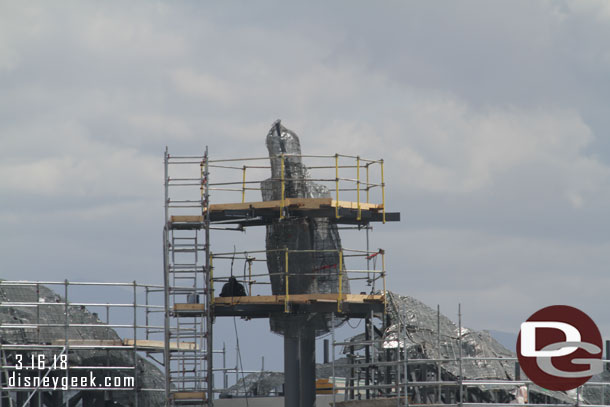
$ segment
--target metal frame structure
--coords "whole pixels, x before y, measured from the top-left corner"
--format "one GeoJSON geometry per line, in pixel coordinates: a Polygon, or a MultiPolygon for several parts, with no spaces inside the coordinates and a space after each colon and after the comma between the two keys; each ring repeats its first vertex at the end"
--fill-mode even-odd
{"type": "MultiPolygon", "coordinates": [[[[384,160],[370,160],[355,156],[339,155],[300,155],[283,153],[276,156],[248,158],[206,159],[206,170],[213,167],[216,181],[212,182],[205,178],[206,191],[214,191],[214,201],[227,203],[211,204],[207,194],[202,214],[198,216],[191,214],[166,218],[170,223],[184,225],[199,223],[206,229],[242,230],[249,226],[275,225],[288,218],[322,218],[344,229],[366,230],[366,250],[329,250],[337,252],[338,264],[325,266],[333,270],[314,270],[304,274],[291,272],[290,256],[314,255],[325,250],[290,250],[286,248],[274,250],[259,250],[243,252],[243,256],[228,252],[207,253],[210,260],[209,279],[205,287],[213,295],[208,299],[212,316],[239,316],[249,318],[268,318],[273,316],[288,315],[298,318],[313,312],[343,318],[366,316],[371,312],[385,312],[385,295],[374,295],[376,281],[381,280],[385,292],[385,252],[381,249],[372,253],[369,249],[370,222],[400,221],[400,213],[386,212],[385,199],[384,160]],[[242,281],[248,288],[248,298],[214,299],[214,282],[224,281],[228,276],[214,276],[216,267],[211,261],[230,260],[232,265],[236,258],[247,261],[249,274],[242,281]],[[252,274],[252,264],[257,261],[266,262],[269,255],[281,260],[283,271],[277,277],[285,287],[285,295],[252,296],[253,285],[262,283],[255,278],[269,275],[269,271],[252,274]],[[330,294],[293,294],[291,280],[321,277],[338,278],[338,292],[330,294]],[[333,198],[296,198],[287,194],[287,189],[312,181],[334,194],[333,198]],[[252,201],[246,201],[246,195],[253,191],[259,193],[268,181],[275,182],[280,192],[277,201],[263,201],[260,194],[252,201]],[[371,294],[347,294],[342,292],[343,279],[367,281],[371,294]],[[303,157],[316,162],[306,165],[307,170],[297,178],[285,168],[293,162],[302,162],[303,157]],[[349,270],[345,265],[345,257],[359,257],[366,260],[366,266],[349,270]],[[280,166],[280,173],[270,177],[268,159],[280,166]],[[378,255],[381,260],[381,269],[370,268],[378,255]],[[378,180],[373,180],[374,167],[378,167],[378,180]],[[311,176],[310,171],[328,172],[311,176]],[[345,171],[350,171],[352,175],[346,176],[345,171]],[[363,170],[366,177],[360,177],[363,170]],[[261,166],[258,161],[265,161],[261,166]]],[[[315,349],[314,332],[297,333],[293,330],[284,335],[286,405],[314,405],[311,393],[315,392],[315,349]],[[298,365],[290,361],[296,358],[293,352],[299,352],[298,365]]],[[[194,182],[188,176],[183,182],[194,182]]],[[[193,204],[192,200],[183,204],[193,204]]]]}
{"type": "Polygon", "coordinates": [[[207,148],[203,156],[171,156],[166,148],[164,161],[165,185],[165,222],[163,232],[165,320],[165,343],[164,362],[166,378],[165,392],[168,405],[213,405],[214,394],[213,355],[213,322],[209,311],[212,303],[212,293],[210,282],[212,272],[209,251],[209,209],[208,167],[207,148]],[[192,349],[176,352],[170,352],[170,341],[193,344],[192,349]],[[196,213],[194,218],[181,218],[181,222],[174,222],[172,217],[196,213]],[[176,165],[181,168],[176,171],[185,175],[173,176],[176,165]]]}
{"type": "MultiPolygon", "coordinates": [[[[164,336],[165,329],[164,320],[165,311],[163,286],[150,284],[107,282],[75,282],[66,280],[62,282],[52,281],[0,281],[0,292],[10,294],[10,290],[26,290],[27,300],[10,301],[5,297],[0,298],[0,309],[18,315],[24,310],[35,316],[29,324],[0,322],[0,407],[21,407],[29,402],[31,407],[55,406],[67,402],[70,406],[82,403],[83,407],[93,407],[110,392],[133,395],[134,406],[147,406],[140,395],[144,392],[165,393],[165,386],[141,386],[135,362],[139,356],[145,357],[155,368],[163,370],[163,356],[166,351],[164,336]],[[59,391],[29,386],[9,386],[8,377],[17,371],[14,354],[20,354],[31,363],[29,356],[45,355],[45,369],[32,369],[42,377],[46,375],[67,377],[89,371],[102,373],[120,371],[133,378],[136,387],[115,387],[111,388],[72,386],[68,380],[68,387],[59,391]],[[77,353],[82,351],[105,352],[108,359],[103,365],[73,365],[69,362],[66,369],[52,368],[53,357],[77,353]],[[105,331],[115,339],[83,339],[74,335],[89,331],[105,331]],[[130,362],[119,366],[111,363],[113,353],[125,355],[130,362]],[[92,299],[92,289],[102,298],[127,298],[122,302],[96,301],[92,299]],[[44,321],[44,308],[50,310],[57,309],[55,321],[44,321]],[[83,322],[74,317],[75,311],[90,316],[90,322],[83,322]],[[62,331],[55,339],[50,340],[49,330],[62,331]],[[16,341],[9,338],[22,337],[27,332],[26,340],[16,341]]],[[[226,347],[219,350],[214,350],[213,354],[222,355],[222,367],[214,370],[226,377],[233,372],[237,373],[237,367],[226,367],[226,347]]],[[[190,346],[171,341],[169,345],[169,353],[188,351],[190,346]]],[[[224,379],[224,387],[228,387],[228,380],[224,379]]],[[[215,389],[218,393],[224,389],[215,389]]]]}
{"type": "Polygon", "coordinates": [[[81,399],[84,407],[91,406],[108,392],[133,392],[133,402],[137,407],[140,392],[158,392],[163,390],[156,387],[141,387],[136,366],[139,353],[152,356],[163,353],[163,342],[161,337],[163,327],[155,316],[163,312],[164,305],[151,301],[155,296],[159,297],[163,291],[163,286],[125,283],[73,282],[66,280],[62,282],[46,281],[0,281],[0,289],[3,293],[20,292],[20,296],[29,298],[15,301],[0,300],[0,308],[8,310],[9,314],[36,316],[30,323],[0,323],[2,338],[0,345],[0,406],[30,405],[35,407],[65,403],[76,405],[81,399]],[[110,388],[98,386],[73,386],[70,377],[88,372],[124,372],[134,380],[129,385],[110,388]],[[83,296],[73,292],[94,287],[98,290],[115,289],[116,296],[125,297],[126,290],[131,291],[132,301],[119,303],[84,301],[70,301],[70,296],[83,296]],[[9,377],[24,373],[30,376],[65,378],[66,387],[59,391],[38,386],[10,385],[9,377]],[[78,351],[106,351],[107,365],[71,365],[69,357],[78,351]],[[84,332],[97,330],[115,338],[99,340],[76,338],[84,332]],[[119,366],[110,364],[111,354],[131,355],[122,359],[131,359],[131,364],[119,366]],[[37,365],[19,367],[16,358],[30,360],[37,365]],[[68,364],[60,370],[54,362],[65,355],[68,364]],[[56,321],[45,321],[45,309],[57,315],[56,321]],[[46,290],[47,296],[40,293],[50,287],[59,287],[64,297],[59,297],[54,291],[46,290]],[[85,316],[89,317],[90,322],[80,321],[85,316]],[[49,301],[49,293],[53,293],[53,301],[49,301]],[[131,339],[121,339],[121,336],[131,336],[131,339]],[[23,338],[19,342],[14,338],[23,338]],[[106,318],[99,318],[104,313],[106,318]]]}
{"type": "MultiPolygon", "coordinates": [[[[236,253],[210,253],[210,229],[243,231],[245,227],[269,225],[276,221],[291,217],[323,217],[334,223],[348,225],[359,230],[366,229],[367,251],[339,250],[340,261],[334,272],[339,274],[339,287],[343,287],[340,278],[365,279],[374,289],[376,280],[381,280],[385,291],[385,252],[369,252],[368,232],[370,222],[399,221],[399,213],[386,213],[383,160],[370,160],[355,156],[335,155],[299,155],[283,154],[271,157],[209,159],[207,148],[203,156],[173,156],[165,149],[165,222],[163,232],[164,262],[166,395],[169,405],[213,405],[213,355],[204,350],[213,348],[213,320],[217,316],[268,317],[273,314],[320,312],[337,314],[343,317],[366,315],[371,311],[383,312],[385,308],[385,296],[353,298],[339,291],[333,298],[297,298],[289,292],[290,278],[297,278],[289,271],[289,257],[297,251],[285,249],[282,254],[286,259],[284,280],[287,294],[280,300],[260,303],[260,296],[246,304],[241,301],[214,301],[214,281],[223,281],[224,276],[214,276],[214,261],[235,260],[236,253]],[[324,183],[329,190],[334,189],[334,199],[298,199],[286,197],[286,183],[291,182],[310,182],[324,183]],[[308,166],[308,170],[333,172],[329,175],[310,177],[308,173],[301,179],[287,177],[284,169],[288,160],[303,158],[320,160],[319,165],[308,166]],[[281,198],[277,201],[261,201],[260,195],[252,202],[246,202],[246,195],[252,191],[260,191],[263,181],[277,181],[281,187],[281,198]],[[199,345],[192,353],[171,353],[167,347],[171,340],[199,345]],[[366,269],[346,270],[343,257],[360,257],[366,259],[366,269]],[[282,170],[278,179],[268,177],[269,159],[279,161],[282,170]],[[381,254],[381,270],[370,269],[371,259],[381,254]],[[225,204],[211,204],[210,195],[213,191],[216,202],[236,202],[225,204]],[[372,180],[375,166],[379,166],[377,182],[372,180]],[[214,169],[216,182],[210,182],[210,169],[214,169]],[[354,170],[353,178],[340,173],[354,170]]],[[[266,260],[269,250],[256,251],[259,257],[263,252],[265,259],[250,257],[256,252],[244,253],[244,260],[249,263],[250,276],[245,283],[251,296],[257,278],[270,273],[252,274],[252,263],[266,260]]]]}
{"type": "MultiPolygon", "coordinates": [[[[332,360],[332,384],[333,404],[342,401],[380,399],[391,399],[396,406],[434,407],[449,406],[459,407],[466,406],[496,406],[500,405],[513,406],[564,407],[570,403],[551,403],[554,397],[549,394],[545,403],[531,403],[530,390],[535,384],[527,378],[522,380],[517,357],[464,357],[460,351],[454,358],[428,359],[409,359],[403,343],[407,337],[406,323],[402,318],[398,321],[395,336],[391,338],[375,338],[373,323],[374,318],[382,319],[382,330],[385,330],[385,321],[382,314],[371,314],[366,319],[364,340],[336,341],[334,328],[331,332],[332,360]],[[489,362],[499,361],[515,363],[515,380],[464,379],[462,375],[462,362],[467,361],[489,362]],[[525,387],[525,403],[512,402],[481,402],[469,401],[469,393],[483,388],[492,389],[508,388],[514,390],[520,387],[525,387]],[[444,379],[440,369],[443,364],[457,364],[459,373],[455,380],[444,379]],[[346,354],[347,363],[338,363],[336,356],[336,347],[341,347],[348,350],[346,354]],[[394,342],[392,348],[381,352],[376,352],[376,348],[389,342],[394,342]],[[340,368],[348,369],[349,375],[345,377],[337,377],[335,373],[340,368]],[[356,350],[364,350],[364,356],[356,350]]],[[[577,389],[574,405],[579,405],[579,398],[587,388],[601,387],[601,402],[598,406],[608,406],[610,401],[605,399],[605,389],[610,389],[610,382],[588,382],[577,389]]],[[[461,319],[461,307],[458,307],[458,346],[461,351],[462,326],[461,319]]],[[[437,306],[437,345],[439,354],[441,346],[440,333],[440,310],[437,306]]],[[[606,355],[610,355],[610,341],[606,341],[606,355]]],[[[610,366],[610,359],[602,359],[603,365],[610,366]]]]}

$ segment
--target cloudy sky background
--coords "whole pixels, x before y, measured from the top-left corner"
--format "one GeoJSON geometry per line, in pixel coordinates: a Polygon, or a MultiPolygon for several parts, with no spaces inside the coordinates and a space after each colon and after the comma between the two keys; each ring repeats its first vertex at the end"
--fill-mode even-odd
{"type": "MultiPolygon", "coordinates": [[[[277,117],[300,135],[305,154],[347,153],[385,159],[388,207],[402,213],[402,223],[375,227],[372,246],[386,248],[392,290],[415,297],[456,319],[458,302],[462,304],[464,325],[517,333],[520,323],[543,305],[566,304],[580,307],[596,321],[605,337],[610,337],[608,302],[610,243],[610,137],[610,4],[605,1],[427,2],[336,2],[332,3],[240,2],[209,4],[194,2],[75,2],[49,3],[0,1],[0,249],[3,279],[161,282],[161,234],[163,222],[162,155],[166,144],[174,154],[201,154],[207,144],[214,157],[265,155],[264,136],[277,117]]],[[[266,333],[266,322],[239,325],[263,338],[245,354],[245,364],[255,367],[259,352],[267,355],[267,366],[282,366],[274,347],[281,346],[281,338],[266,333]]],[[[232,326],[221,322],[229,344],[232,326]]]]}

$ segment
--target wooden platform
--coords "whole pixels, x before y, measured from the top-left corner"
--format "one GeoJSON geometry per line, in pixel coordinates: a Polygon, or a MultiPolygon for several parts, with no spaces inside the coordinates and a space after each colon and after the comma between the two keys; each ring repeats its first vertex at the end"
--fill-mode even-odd
{"type": "MultiPolygon", "coordinates": [[[[214,300],[215,305],[253,304],[285,304],[285,295],[268,295],[266,296],[252,296],[230,297],[216,297],[214,300]]],[[[325,303],[332,303],[336,304],[340,296],[339,294],[291,294],[288,297],[288,303],[301,304],[322,302],[325,303]]],[[[354,303],[379,302],[384,303],[383,295],[347,294],[343,294],[341,297],[343,303],[354,303]]]]}
{"type": "MultiPolygon", "coordinates": [[[[156,340],[144,340],[138,339],[135,341],[132,339],[124,339],[123,342],[126,346],[134,346],[134,341],[136,348],[143,350],[164,350],[164,341],[156,340]]],[[[199,346],[195,343],[191,342],[170,342],[170,351],[189,351],[198,350],[199,346]]]]}
{"type": "Polygon", "coordinates": [[[200,391],[194,392],[183,391],[179,392],[174,392],[170,394],[170,398],[173,400],[174,404],[183,405],[207,405],[207,400],[206,393],[200,391]]]}
{"type": "MultiPolygon", "coordinates": [[[[86,339],[69,339],[68,342],[69,346],[83,348],[102,348],[125,347],[134,347],[134,339],[112,339],[108,340],[86,339]]],[[[136,348],[140,350],[157,351],[164,351],[164,342],[159,340],[151,340],[137,339],[136,344],[136,348]]],[[[196,343],[191,342],[170,342],[170,351],[189,351],[200,350],[196,343]]],[[[66,341],[63,339],[53,340],[52,345],[64,346],[66,341]]]]}
{"type": "MultiPolygon", "coordinates": [[[[290,313],[307,313],[311,312],[334,313],[350,317],[360,317],[368,315],[369,311],[378,312],[384,312],[384,295],[346,294],[341,295],[340,312],[338,308],[339,294],[294,294],[287,297],[290,313]]],[[[214,316],[241,316],[255,318],[265,318],[277,313],[285,313],[285,305],[286,297],[282,295],[270,295],[266,296],[220,297],[214,298],[214,316]]]]}
{"type": "MultiPolygon", "coordinates": [[[[104,340],[96,339],[69,339],[68,342],[69,346],[88,347],[108,347],[125,346],[121,339],[108,339],[104,340]]],[[[52,345],[57,345],[62,346],[66,343],[65,339],[57,339],[52,342],[52,345]]]]}
{"type": "Polygon", "coordinates": [[[178,316],[200,316],[205,313],[205,309],[204,304],[179,303],[178,303],[175,303],[173,309],[173,313],[178,316]]]}
{"type": "MultiPolygon", "coordinates": [[[[318,209],[326,207],[336,207],[354,209],[358,209],[358,203],[349,201],[337,201],[331,198],[286,198],[284,201],[284,207],[295,209],[318,209]]],[[[279,210],[281,206],[281,200],[272,200],[270,201],[263,201],[239,203],[215,204],[210,205],[210,211],[241,210],[253,208],[260,209],[275,209],[279,210]]],[[[361,210],[373,210],[378,211],[383,210],[383,205],[379,204],[367,203],[361,202],[360,205],[361,210]]]]}
{"type": "MultiPolygon", "coordinates": [[[[331,198],[286,198],[284,202],[284,215],[298,217],[327,217],[334,223],[359,224],[383,221],[383,205],[372,203],[345,201],[338,201],[331,198]],[[335,217],[338,212],[339,218],[335,217]]],[[[243,226],[267,225],[279,217],[282,203],[279,199],[270,201],[262,201],[238,203],[210,204],[210,222],[234,223],[243,226]]],[[[202,226],[204,217],[195,215],[178,215],[171,217],[170,221],[173,228],[198,228],[202,226]]],[[[400,213],[391,213],[385,212],[385,221],[400,221],[400,213]]]]}

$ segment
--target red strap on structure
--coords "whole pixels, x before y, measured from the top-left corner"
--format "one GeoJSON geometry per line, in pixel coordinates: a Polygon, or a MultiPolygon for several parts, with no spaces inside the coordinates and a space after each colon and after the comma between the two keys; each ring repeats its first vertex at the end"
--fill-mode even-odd
{"type": "Polygon", "coordinates": [[[380,249],[379,250],[379,251],[370,255],[365,258],[368,260],[369,260],[379,255],[380,254],[384,254],[385,252],[384,250],[380,249]]]}
{"type": "Polygon", "coordinates": [[[319,267],[321,268],[314,269],[314,271],[319,271],[332,268],[336,268],[337,266],[337,264],[332,264],[330,265],[326,265],[319,267]]]}

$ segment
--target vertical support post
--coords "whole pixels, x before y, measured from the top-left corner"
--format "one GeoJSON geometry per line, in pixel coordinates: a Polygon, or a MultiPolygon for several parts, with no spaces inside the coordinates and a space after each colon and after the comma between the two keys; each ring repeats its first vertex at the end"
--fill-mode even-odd
{"type": "Polygon", "coordinates": [[[169,188],[169,155],[167,145],[164,155],[164,202],[165,222],[163,230],[163,268],[164,290],[164,346],[163,361],[165,376],[165,401],[169,404],[171,384],[170,347],[170,294],[169,296],[170,287],[168,247],[169,241],[169,188]]]}
{"type": "Polygon", "coordinates": [[[226,365],[226,346],[224,341],[223,343],[223,352],[222,350],[223,358],[223,389],[225,389],[225,391],[228,387],[228,377],[226,365]]]}
{"type": "Polygon", "coordinates": [[[214,284],[213,273],[214,269],[213,262],[213,253],[210,252],[208,257],[209,261],[208,260],[209,278],[209,287],[208,291],[210,291],[210,304],[213,305],[214,303],[214,284]]]}
{"type": "Polygon", "coordinates": [[[357,167],[357,205],[358,211],[357,216],[357,220],[361,220],[361,215],[360,194],[360,158],[358,155],[356,159],[357,167]]]}
{"type": "Polygon", "coordinates": [[[316,401],[316,391],[315,384],[316,380],[315,357],[315,334],[311,324],[304,322],[299,325],[299,371],[300,393],[300,407],[315,407],[316,401]]]}
{"type": "MultiPolygon", "coordinates": [[[[65,316],[64,325],[65,351],[66,355],[69,355],[69,316],[68,293],[68,287],[69,283],[68,279],[64,279],[64,310],[65,316]]],[[[65,371],[67,379],[68,385],[68,390],[70,390],[70,377],[69,372],[70,366],[67,366],[65,371]]]]}
{"type": "Polygon", "coordinates": [[[251,296],[252,296],[252,288],[253,284],[252,275],[252,263],[254,259],[255,258],[247,257],[248,265],[248,271],[249,275],[248,282],[249,287],[248,291],[248,295],[251,296]]]}
{"type": "Polygon", "coordinates": [[[382,275],[383,287],[384,311],[384,315],[387,311],[387,299],[386,282],[385,261],[385,251],[381,249],[382,263],[382,275]]]}
{"type": "Polygon", "coordinates": [[[205,172],[204,167],[205,163],[203,159],[200,163],[200,193],[202,204],[202,216],[205,216],[205,210],[207,205],[205,203],[205,196],[204,187],[206,179],[205,176],[205,172]]]}
{"type": "Polygon", "coordinates": [[[208,147],[206,146],[204,158],[205,162],[204,174],[204,178],[206,186],[204,193],[204,215],[205,249],[206,269],[205,282],[207,289],[206,301],[207,313],[205,316],[206,322],[206,355],[205,353],[206,362],[207,402],[209,407],[213,407],[214,403],[214,389],[213,352],[213,311],[214,297],[212,260],[210,250],[210,220],[209,201],[210,197],[209,192],[209,162],[208,147]]]}
{"type": "Polygon", "coordinates": [[[459,356],[459,406],[461,407],[463,404],[463,382],[462,359],[462,333],[461,310],[461,304],[458,304],[458,314],[459,330],[458,328],[459,339],[458,343],[459,347],[458,358],[459,356]]]}
{"type": "Polygon", "coordinates": [[[335,172],[336,176],[335,180],[336,186],[336,196],[335,215],[336,219],[339,219],[339,215],[338,211],[339,207],[339,165],[338,167],[339,159],[339,155],[335,153],[335,172]]]}
{"type": "Polygon", "coordinates": [[[284,154],[281,154],[281,192],[280,213],[280,219],[284,219],[284,215],[285,195],[285,158],[284,154]]]}
{"type": "Polygon", "coordinates": [[[242,191],[242,203],[246,202],[245,201],[246,180],[246,168],[247,168],[244,164],[243,168],[242,191]]]}
{"type": "Polygon", "coordinates": [[[287,313],[289,312],[289,259],[288,248],[286,247],[284,248],[285,256],[285,303],[284,312],[287,313]]]}
{"type": "Polygon", "coordinates": [[[149,338],[149,287],[145,285],[145,327],[146,325],[145,332],[145,339],[148,340],[149,338]]]}
{"type": "Polygon", "coordinates": [[[284,335],[284,372],[285,376],[284,395],[284,407],[298,407],[301,401],[300,388],[300,373],[299,330],[298,324],[294,323],[294,321],[290,321],[284,335]]]}
{"type": "MultiPolygon", "coordinates": [[[[376,346],[375,332],[374,327],[374,314],[371,309],[369,316],[370,325],[371,351],[371,358],[373,363],[377,363],[378,359],[376,351],[377,351],[376,346]]],[[[373,384],[378,384],[377,370],[376,369],[372,369],[371,379],[373,384]]],[[[377,390],[374,390],[373,394],[373,398],[379,396],[376,394],[377,390]]]]}
{"type": "Polygon", "coordinates": [[[336,406],[336,386],[335,363],[335,317],[334,313],[331,313],[331,330],[332,352],[332,369],[333,385],[332,389],[333,399],[333,406],[336,406]]]}
{"type": "Polygon", "coordinates": [[[343,251],[341,248],[339,251],[339,296],[337,300],[337,312],[341,312],[342,295],[343,275],[343,251]]]}
{"type": "Polygon", "coordinates": [[[409,379],[408,372],[408,350],[406,342],[407,335],[406,328],[406,324],[403,323],[401,327],[399,319],[399,328],[403,333],[404,355],[404,363],[405,383],[404,387],[405,401],[405,406],[409,406],[408,395],[408,383],[409,379]]]}
{"type": "MultiPolygon", "coordinates": [[[[437,359],[441,359],[440,333],[440,305],[437,304],[437,351],[438,355],[437,359]]],[[[437,398],[436,403],[439,404],[441,403],[441,383],[440,385],[441,377],[441,365],[440,361],[437,361],[437,380],[439,383],[437,391],[437,398]]]]}
{"type": "MultiPolygon", "coordinates": [[[[370,267],[371,257],[370,248],[369,233],[370,225],[366,225],[365,229],[366,245],[366,252],[367,274],[367,284],[371,286],[371,274],[367,271],[370,271],[370,267]]],[[[372,282],[373,286],[373,291],[375,286],[376,275],[372,282]]]]}
{"type": "Polygon", "coordinates": [[[370,162],[366,164],[366,203],[369,203],[369,193],[370,189],[369,176],[369,168],[371,163],[370,162]]]}
{"type": "Polygon", "coordinates": [[[133,282],[133,335],[134,341],[133,352],[134,374],[134,397],[135,407],[138,407],[138,395],[139,391],[138,386],[138,377],[137,354],[137,285],[135,279],[133,282]]]}
{"type": "Polygon", "coordinates": [[[400,343],[401,339],[400,322],[399,318],[397,328],[397,339],[396,356],[397,360],[396,371],[396,390],[397,406],[400,406],[401,387],[400,384],[400,372],[401,368],[400,363],[400,343]]]}
{"type": "Polygon", "coordinates": [[[382,217],[382,221],[385,225],[386,221],[385,198],[385,193],[384,172],[384,163],[383,159],[380,160],[381,172],[381,180],[382,200],[382,204],[383,208],[382,209],[383,213],[382,217]]]}
{"type": "Polygon", "coordinates": [[[323,342],[323,362],[324,364],[328,364],[329,362],[329,341],[328,339],[324,339],[323,342]]]}
{"type": "MultiPolygon", "coordinates": [[[[605,343],[606,352],[606,356],[605,358],[606,360],[610,360],[610,340],[606,340],[605,343]]],[[[610,371],[610,362],[607,362],[604,369],[610,371]]]]}
{"type": "Polygon", "coordinates": [[[36,327],[37,343],[41,343],[40,340],[40,284],[36,282],[36,293],[37,297],[36,304],[37,302],[36,309],[36,327]]]}
{"type": "MultiPolygon", "coordinates": [[[[348,385],[350,387],[349,392],[349,399],[354,400],[355,389],[353,388],[359,386],[359,376],[357,382],[354,381],[355,375],[355,370],[354,366],[355,362],[355,356],[354,358],[355,350],[354,345],[351,345],[349,349],[348,359],[350,363],[350,369],[348,385]]],[[[345,395],[345,399],[348,400],[348,392],[346,388],[345,395]]],[[[358,395],[360,390],[358,388],[358,395]]]]}

